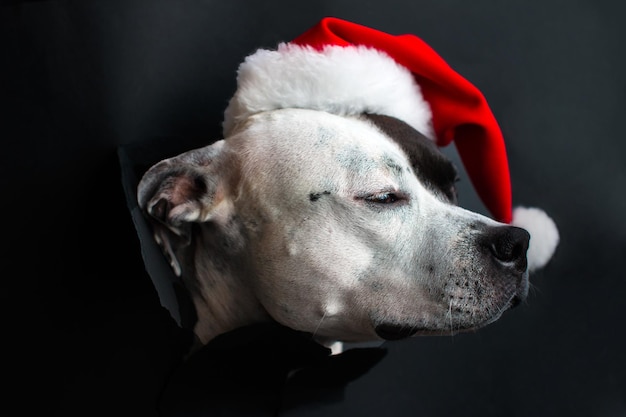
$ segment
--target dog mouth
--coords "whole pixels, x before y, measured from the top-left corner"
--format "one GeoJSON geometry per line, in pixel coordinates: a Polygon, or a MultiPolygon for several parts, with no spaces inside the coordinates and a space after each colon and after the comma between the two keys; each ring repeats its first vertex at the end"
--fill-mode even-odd
{"type": "Polygon", "coordinates": [[[476,330],[492,323],[500,318],[502,314],[511,309],[516,307],[523,302],[526,297],[526,292],[522,291],[523,292],[514,294],[497,310],[497,314],[491,315],[478,322],[470,323],[466,321],[462,321],[448,328],[434,328],[417,325],[400,324],[384,322],[375,326],[374,329],[377,336],[386,341],[394,341],[409,338],[416,335],[451,335],[476,330]]]}
{"type": "Polygon", "coordinates": [[[484,326],[489,323],[480,324],[475,326],[465,327],[456,327],[453,329],[434,329],[423,327],[385,323],[375,327],[375,331],[378,337],[386,341],[396,341],[409,338],[416,335],[425,336],[439,336],[452,335],[464,332],[471,331],[484,326]]]}
{"type": "Polygon", "coordinates": [[[452,328],[429,328],[418,326],[401,325],[386,323],[381,324],[375,327],[375,332],[377,336],[386,341],[396,341],[409,338],[417,335],[422,336],[452,336],[459,333],[470,332],[486,326],[497,320],[500,316],[499,314],[497,317],[493,317],[483,322],[472,325],[460,326],[455,326],[452,328]]]}
{"type": "Polygon", "coordinates": [[[385,323],[375,326],[375,331],[377,335],[381,338],[385,340],[399,340],[410,337],[414,335],[422,329],[416,327],[385,323]]]}

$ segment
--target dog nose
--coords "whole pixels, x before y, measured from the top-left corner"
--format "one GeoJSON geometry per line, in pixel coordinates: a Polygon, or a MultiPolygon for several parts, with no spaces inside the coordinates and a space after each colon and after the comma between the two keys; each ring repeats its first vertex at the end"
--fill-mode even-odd
{"type": "Polygon", "coordinates": [[[529,245],[530,235],[526,230],[518,227],[510,226],[499,226],[491,228],[485,233],[483,243],[487,247],[494,258],[502,264],[507,265],[514,265],[519,271],[525,271],[527,267],[527,260],[526,255],[529,245]]]}

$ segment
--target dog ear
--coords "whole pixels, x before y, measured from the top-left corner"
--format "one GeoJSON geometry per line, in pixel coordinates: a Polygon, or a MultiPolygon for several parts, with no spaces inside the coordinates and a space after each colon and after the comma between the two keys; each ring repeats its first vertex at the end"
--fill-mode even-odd
{"type": "Polygon", "coordinates": [[[143,176],[138,185],[137,196],[139,206],[148,217],[153,225],[155,239],[162,247],[176,273],[180,276],[180,267],[177,257],[177,250],[190,244],[193,224],[206,222],[216,218],[228,217],[228,204],[225,204],[226,171],[223,161],[223,140],[212,145],[186,152],[178,156],[161,161],[150,168],[143,176]]]}

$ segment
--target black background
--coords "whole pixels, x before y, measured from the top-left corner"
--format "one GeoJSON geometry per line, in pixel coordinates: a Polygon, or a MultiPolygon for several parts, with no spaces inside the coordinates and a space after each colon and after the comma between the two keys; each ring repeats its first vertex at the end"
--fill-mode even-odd
{"type": "Polygon", "coordinates": [[[388,354],[366,374],[347,385],[339,401],[313,401],[292,409],[284,415],[549,416],[626,416],[625,260],[626,256],[626,145],[623,123],[626,108],[625,7],[621,1],[390,0],[272,1],[108,0],[11,3],[0,8],[0,115],[2,216],[2,372],[4,405],[16,404],[17,415],[40,407],[52,415],[155,415],[157,397],[189,340],[163,309],[142,262],[139,245],[124,199],[116,151],[118,146],[171,139],[172,150],[220,139],[223,110],[235,87],[235,72],[242,59],[259,47],[271,48],[302,33],[324,16],[333,15],[391,33],[413,33],[423,38],[455,68],[484,92],[506,136],[515,203],[542,207],[556,220],[562,241],[549,267],[531,277],[533,288],[527,302],[484,330],[452,337],[427,337],[385,344],[388,354]]]}

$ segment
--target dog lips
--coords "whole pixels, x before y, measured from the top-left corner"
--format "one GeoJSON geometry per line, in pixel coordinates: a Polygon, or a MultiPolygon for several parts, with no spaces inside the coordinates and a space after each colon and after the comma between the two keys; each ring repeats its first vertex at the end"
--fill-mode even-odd
{"type": "Polygon", "coordinates": [[[413,327],[400,325],[390,324],[383,324],[376,326],[375,330],[378,336],[386,340],[398,340],[410,337],[414,335],[420,329],[413,327]]]}

